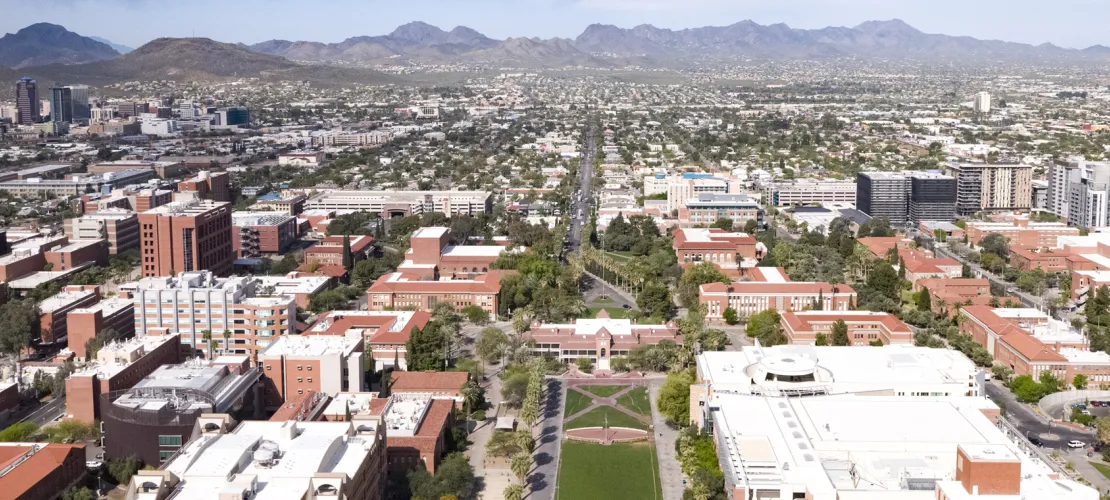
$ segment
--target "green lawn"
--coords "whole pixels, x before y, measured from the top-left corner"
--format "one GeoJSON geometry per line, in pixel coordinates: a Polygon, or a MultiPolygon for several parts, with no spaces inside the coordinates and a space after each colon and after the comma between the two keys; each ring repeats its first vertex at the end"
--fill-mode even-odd
{"type": "Polygon", "coordinates": [[[1105,465],[1100,463],[1094,462],[1089,462],[1090,464],[1110,480],[1110,465],[1105,465]]]}
{"type": "Polygon", "coordinates": [[[568,390],[566,398],[567,399],[564,417],[570,416],[589,407],[592,403],[592,398],[575,390],[568,390]]]}
{"type": "Polygon", "coordinates": [[[573,429],[589,427],[603,427],[607,424],[610,427],[623,427],[647,430],[647,424],[640,420],[628,415],[613,407],[607,406],[601,406],[581,416],[564,424],[564,429],[573,429]]]}
{"type": "Polygon", "coordinates": [[[611,319],[627,319],[629,309],[627,309],[616,307],[590,307],[583,317],[588,318],[594,318],[601,309],[605,309],[609,314],[611,319]]]}
{"type": "Polygon", "coordinates": [[[641,415],[647,416],[651,416],[651,408],[647,388],[643,387],[638,387],[617,398],[617,403],[626,408],[641,415]]]}
{"type": "Polygon", "coordinates": [[[662,495],[654,446],[649,443],[638,443],[603,445],[571,441],[565,441],[562,445],[555,500],[662,500],[662,495]]]}
{"type": "Polygon", "coordinates": [[[626,251],[624,252],[605,252],[605,255],[611,257],[614,261],[621,262],[625,262],[631,259],[633,256],[631,252],[626,251]]]}
{"type": "Polygon", "coordinates": [[[577,388],[604,398],[610,397],[620,391],[628,387],[624,385],[584,385],[577,388]]]}

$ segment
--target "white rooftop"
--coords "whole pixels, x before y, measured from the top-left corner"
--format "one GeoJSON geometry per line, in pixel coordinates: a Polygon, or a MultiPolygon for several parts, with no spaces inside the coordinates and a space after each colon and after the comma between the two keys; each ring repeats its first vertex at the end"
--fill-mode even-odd
{"type": "Polygon", "coordinates": [[[413,233],[410,239],[419,238],[434,238],[438,239],[448,232],[448,228],[444,227],[421,227],[413,233]]]}
{"type": "Polygon", "coordinates": [[[389,404],[383,412],[387,436],[408,437],[414,436],[419,430],[421,424],[433,400],[431,393],[399,393],[391,395],[389,404]]]}
{"type": "Polygon", "coordinates": [[[313,477],[320,473],[344,474],[348,483],[361,469],[378,437],[371,432],[358,432],[351,422],[294,422],[244,421],[231,433],[216,436],[204,435],[190,442],[177,457],[165,465],[165,469],[181,479],[171,496],[176,500],[206,500],[221,498],[221,492],[233,489],[239,492],[236,498],[250,498],[254,500],[298,500],[311,497],[313,477]],[[251,491],[249,497],[243,496],[241,490],[251,491]],[[253,475],[255,482],[247,480],[253,475]]]}
{"type": "MultiPolygon", "coordinates": [[[[791,498],[793,493],[805,493],[814,500],[847,499],[917,500],[936,498],[934,491],[936,484],[955,480],[958,446],[970,455],[985,460],[1021,461],[1021,488],[1041,492],[1053,492],[1041,483],[1051,480],[1052,470],[1042,462],[1026,454],[983,414],[983,410],[997,410],[997,406],[983,397],[932,397],[902,398],[856,395],[795,398],[773,398],[749,395],[730,395],[717,402],[718,411],[713,413],[721,458],[729,483],[747,486],[748,490],[781,489],[782,498],[791,498]]],[[[986,496],[994,500],[1066,500],[1097,498],[1056,494],[1049,496],[986,496]]],[[[1074,482],[1064,481],[1072,493],[1095,492],[1074,482]]]]}
{"type": "Polygon", "coordinates": [[[310,330],[314,332],[321,332],[326,331],[337,318],[346,317],[395,317],[394,321],[389,324],[387,330],[391,332],[400,332],[411,320],[415,314],[415,311],[369,311],[355,310],[353,311],[333,311],[327,314],[324,320],[317,322],[310,330]]]}
{"type": "Polygon", "coordinates": [[[714,394],[775,394],[781,391],[801,390],[826,394],[858,393],[876,391],[954,395],[979,394],[973,380],[978,368],[966,357],[957,351],[904,345],[890,345],[865,349],[846,347],[798,345],[782,345],[772,347],[746,346],[737,351],[705,352],[697,357],[698,378],[710,383],[714,394]]]}
{"type": "Polygon", "coordinates": [[[354,351],[363,340],[361,336],[311,335],[296,335],[292,336],[281,336],[262,352],[259,356],[282,356],[305,357],[315,357],[333,355],[338,355],[342,356],[354,351]]]}
{"type": "Polygon", "coordinates": [[[489,257],[496,258],[503,252],[507,251],[506,247],[494,245],[459,245],[457,246],[448,246],[443,249],[441,253],[442,257],[489,257]]]}
{"type": "Polygon", "coordinates": [[[79,301],[86,299],[96,293],[90,290],[88,291],[63,291],[48,298],[39,303],[39,308],[41,313],[51,313],[69,306],[79,301]]]}
{"type": "Polygon", "coordinates": [[[96,376],[102,380],[114,376],[146,355],[177,336],[177,334],[162,336],[141,336],[122,341],[113,342],[104,346],[98,351],[96,359],[92,361],[72,374],[72,376],[96,376]]]}

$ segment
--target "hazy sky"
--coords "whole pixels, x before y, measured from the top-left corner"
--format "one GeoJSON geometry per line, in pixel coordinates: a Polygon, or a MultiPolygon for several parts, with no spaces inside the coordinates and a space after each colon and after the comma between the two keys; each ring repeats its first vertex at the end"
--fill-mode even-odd
{"type": "Polygon", "coordinates": [[[1067,47],[1084,47],[1095,44],[1110,45],[1106,24],[1110,17],[1110,0],[646,0],[131,0],[0,0],[0,32],[13,32],[35,22],[55,22],[83,35],[98,36],[133,47],[158,37],[204,36],[222,41],[253,43],[275,38],[335,42],[351,36],[386,34],[402,23],[419,20],[447,29],[463,24],[498,39],[512,36],[575,37],[589,24],[597,22],[629,27],[645,23],[673,29],[711,25],[728,25],[748,18],[763,24],[782,22],[797,28],[818,28],[828,26],[853,26],[863,21],[899,18],[924,31],[1039,44],[1048,42],[1067,47]]]}

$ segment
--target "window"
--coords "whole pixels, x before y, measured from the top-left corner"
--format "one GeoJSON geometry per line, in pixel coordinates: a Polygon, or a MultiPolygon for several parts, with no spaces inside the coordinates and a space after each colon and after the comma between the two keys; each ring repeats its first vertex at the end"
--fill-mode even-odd
{"type": "Polygon", "coordinates": [[[313,381],[313,380],[310,376],[308,379],[307,377],[307,382],[310,383],[314,382],[313,381]]]}
{"type": "Polygon", "coordinates": [[[303,382],[303,378],[302,377],[298,377],[297,379],[298,383],[299,383],[303,382]]]}
{"type": "Polygon", "coordinates": [[[307,368],[308,371],[312,371],[312,365],[308,365],[307,368]]]}
{"type": "Polygon", "coordinates": [[[166,451],[162,450],[164,451],[159,451],[159,458],[160,462],[164,462],[169,459],[172,455],[176,453],[176,451],[166,451]]]}
{"type": "Polygon", "coordinates": [[[266,366],[266,370],[268,371],[271,370],[271,365],[267,364],[266,366]]]}
{"type": "Polygon", "coordinates": [[[178,435],[159,435],[158,439],[159,443],[159,446],[170,446],[181,447],[182,443],[182,438],[178,435]]]}
{"type": "Polygon", "coordinates": [[[298,371],[302,371],[303,370],[303,366],[302,365],[298,365],[297,367],[298,371]]]}

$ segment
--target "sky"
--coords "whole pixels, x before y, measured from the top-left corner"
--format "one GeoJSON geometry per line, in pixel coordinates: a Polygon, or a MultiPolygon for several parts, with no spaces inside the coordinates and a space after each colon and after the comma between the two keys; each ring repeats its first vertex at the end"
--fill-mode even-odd
{"type": "Polygon", "coordinates": [[[1110,0],[789,0],[307,0],[0,0],[0,32],[10,33],[37,22],[56,23],[83,35],[100,37],[135,48],[154,38],[200,36],[227,42],[255,43],[271,39],[337,42],[352,36],[387,34],[400,24],[420,20],[447,30],[462,24],[497,39],[516,36],[573,38],[591,23],[603,23],[628,28],[645,23],[672,29],[731,24],[748,18],[762,24],[785,23],[795,28],[820,28],[828,26],[853,26],[868,20],[900,19],[925,32],[1039,44],[1047,41],[1064,47],[1081,48],[1096,44],[1110,45],[1110,32],[1104,27],[1110,16],[1110,0]]]}

